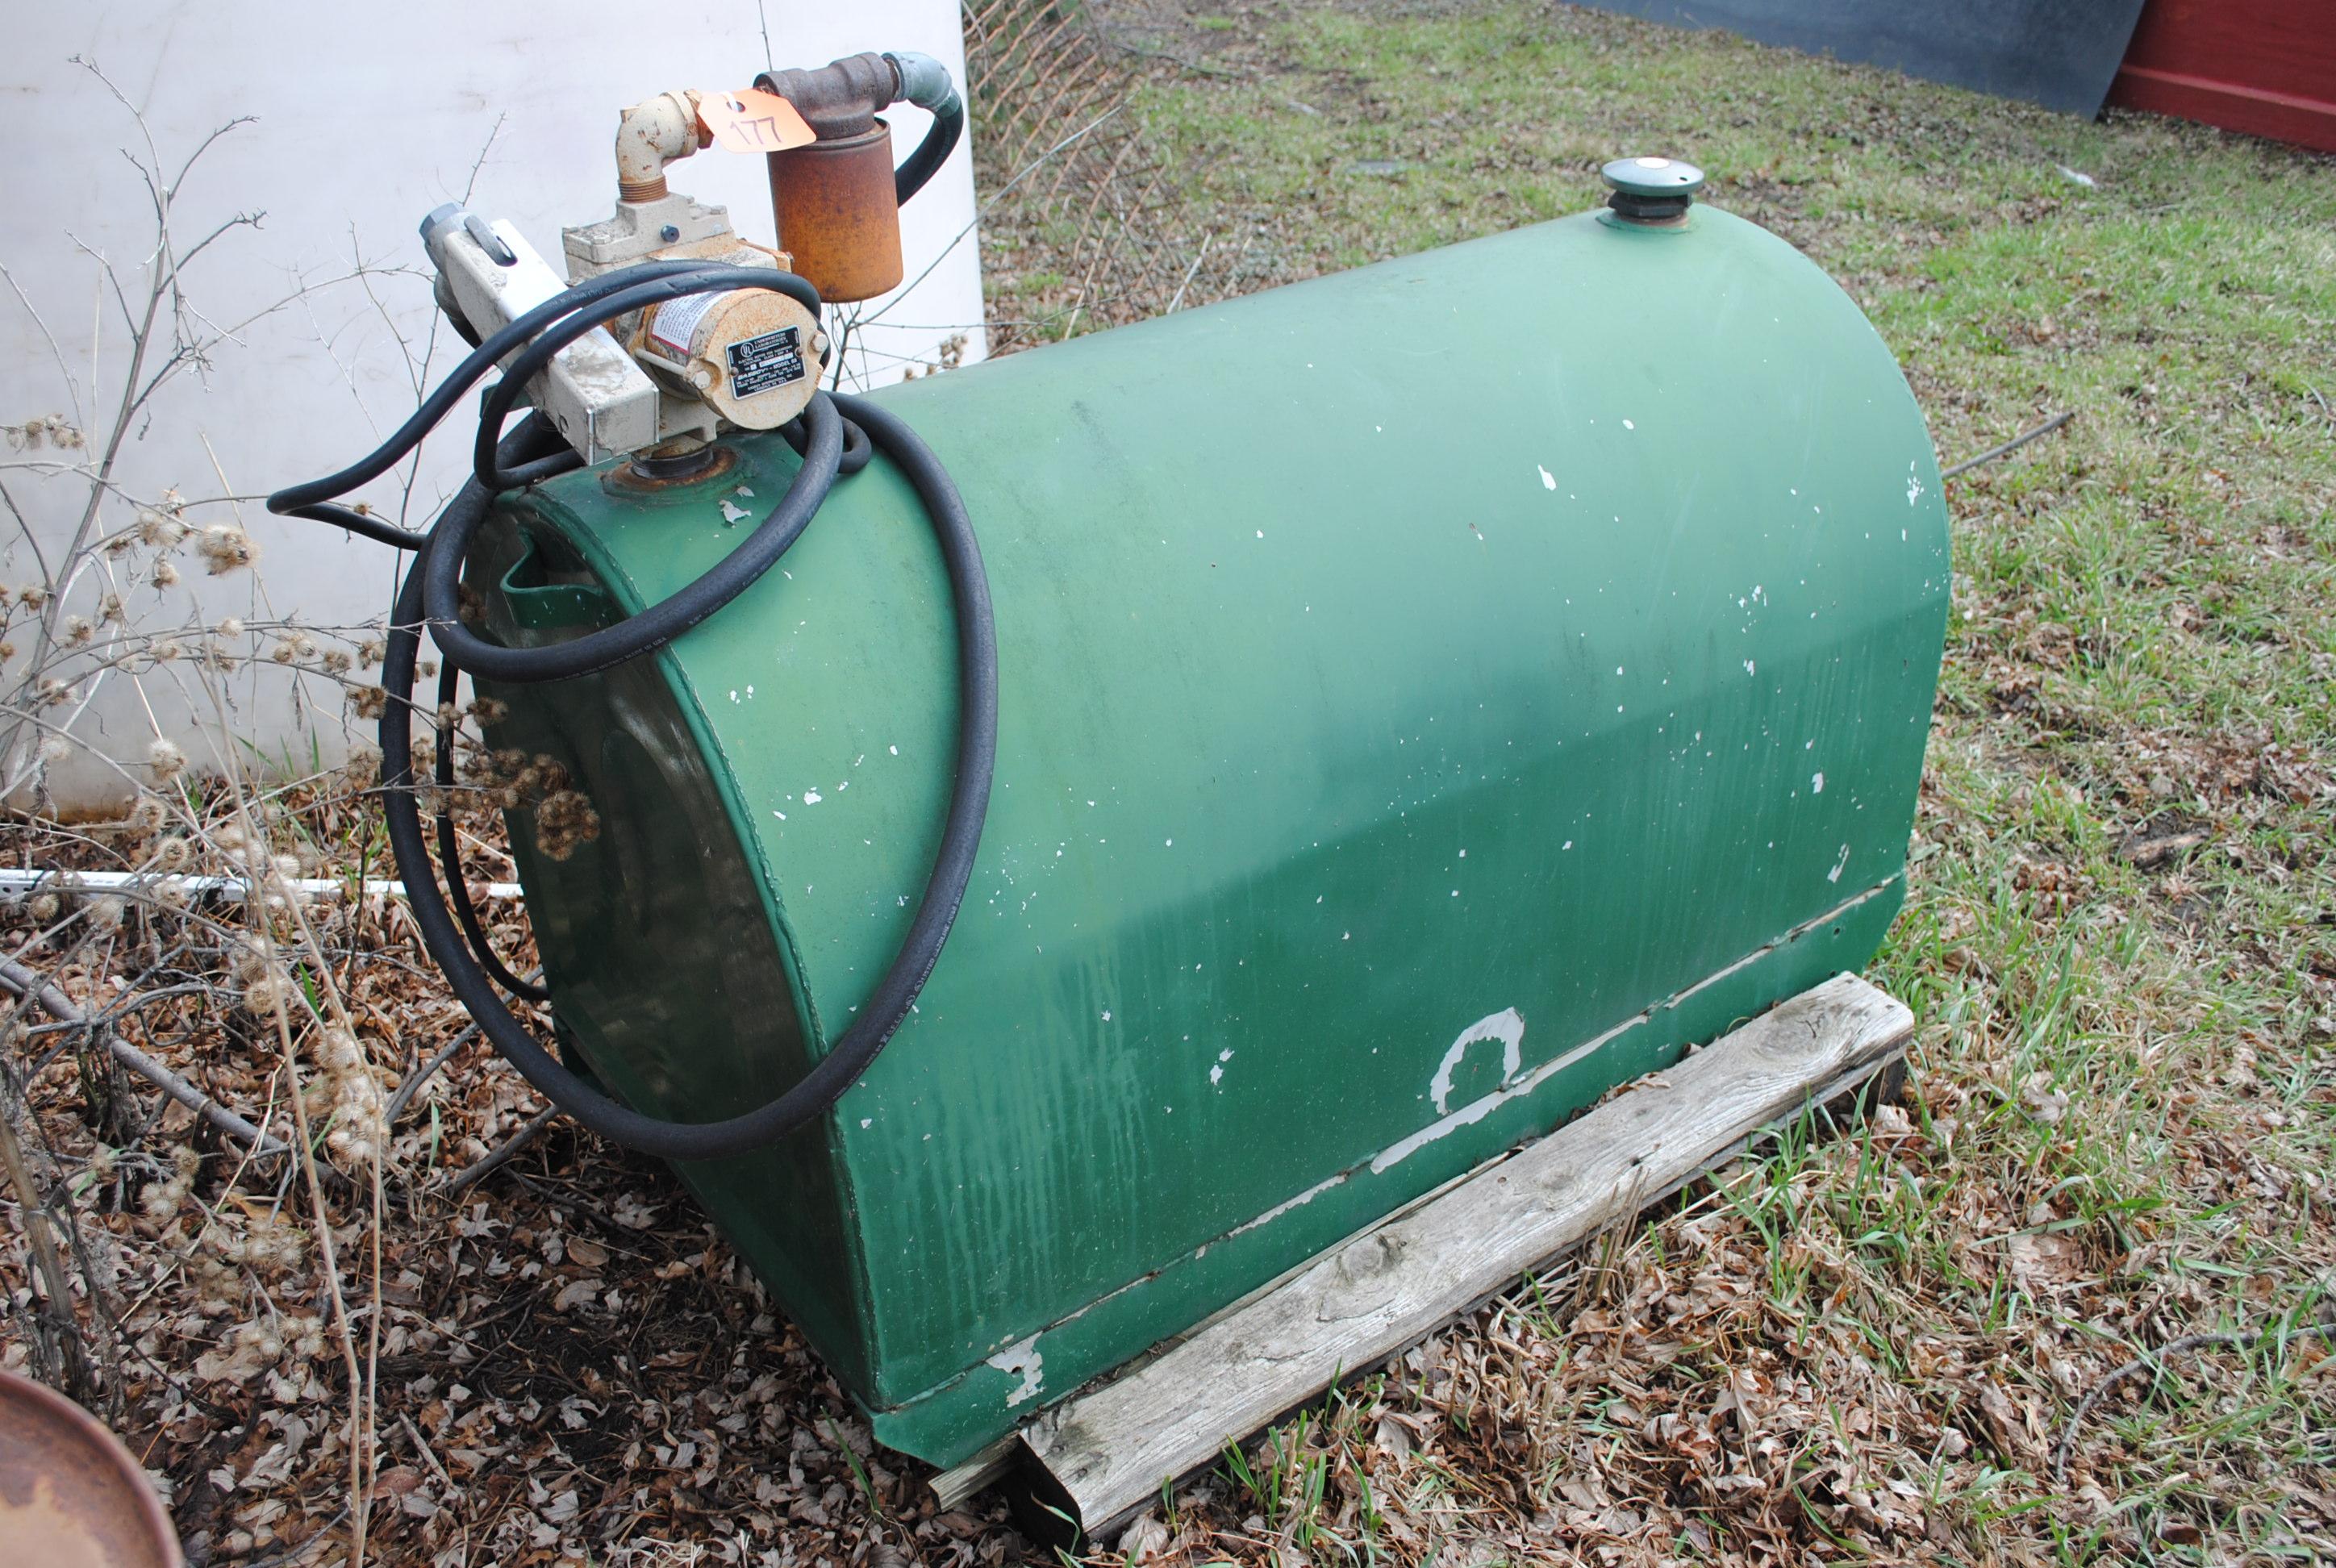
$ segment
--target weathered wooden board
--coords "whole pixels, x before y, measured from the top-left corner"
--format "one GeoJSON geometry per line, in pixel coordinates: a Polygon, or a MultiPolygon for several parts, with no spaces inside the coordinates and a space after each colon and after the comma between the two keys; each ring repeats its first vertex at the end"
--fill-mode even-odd
{"type": "MultiPolygon", "coordinates": [[[[1681,1185],[1768,1126],[1864,1079],[1903,1054],[1913,1023],[1906,1006],[1857,977],[1844,975],[1800,995],[1545,1138],[1356,1237],[1145,1364],[1070,1398],[1024,1427],[1022,1443],[1070,1500],[1084,1528],[1099,1532],[1240,1438],[1324,1391],[1336,1378],[1383,1359],[1532,1270],[1681,1185]]],[[[960,1493],[1007,1458],[986,1452],[976,1464],[936,1479],[960,1493]]]]}

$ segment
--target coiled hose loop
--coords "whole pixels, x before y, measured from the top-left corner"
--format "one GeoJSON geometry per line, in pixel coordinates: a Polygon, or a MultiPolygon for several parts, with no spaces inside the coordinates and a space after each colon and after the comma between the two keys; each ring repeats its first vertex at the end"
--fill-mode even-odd
{"type": "MultiPolygon", "coordinates": [[[[969,515],[942,463],[909,426],[881,406],[842,394],[815,394],[797,427],[783,433],[803,458],[793,482],[757,530],[713,569],[658,605],[582,638],[535,649],[490,644],[460,622],[461,568],[501,489],[532,482],[580,465],[540,414],[501,433],[521,386],[565,345],[614,317],[661,300],[723,287],[780,287],[818,310],[818,296],[793,275],[690,262],[659,262],[611,273],[564,292],[487,338],[381,448],[338,473],[271,495],[269,507],[419,553],[397,590],[383,666],[382,795],[388,835],[423,942],[495,1049],[556,1106],[613,1142],[673,1160],[717,1160],[767,1146],[826,1111],[861,1075],[900,1027],[940,955],[971,876],[991,787],[997,737],[998,657],[988,586],[969,515]],[[451,700],[455,670],[517,685],[577,677],[662,648],[735,599],[773,567],[808,526],[841,472],[855,472],[881,453],[910,482],[933,526],[949,579],[959,637],[959,735],[951,798],[939,851],[906,938],[871,996],[811,1071],[778,1097],[744,1115],[701,1124],[647,1116],[612,1099],[561,1065],[504,1004],[496,985],[534,1000],[544,994],[494,958],[462,886],[451,815],[435,813],[453,902],[441,890],[422,826],[413,748],[414,698],[424,625],[443,657],[439,707],[451,700]],[[508,355],[504,377],[483,399],[472,472],[428,531],[412,533],[333,500],[390,469],[421,442],[470,385],[508,355]]],[[[452,780],[443,727],[437,782],[452,780]]]]}

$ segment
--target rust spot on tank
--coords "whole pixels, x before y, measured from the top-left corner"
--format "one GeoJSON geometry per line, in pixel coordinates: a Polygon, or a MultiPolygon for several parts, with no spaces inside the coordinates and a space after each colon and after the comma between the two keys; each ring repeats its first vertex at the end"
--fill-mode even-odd
{"type": "Polygon", "coordinates": [[[736,465],[739,454],[730,445],[719,443],[683,454],[660,459],[652,453],[638,453],[614,467],[602,479],[603,488],[610,493],[620,495],[657,494],[690,486],[706,484],[727,476],[736,465]]]}

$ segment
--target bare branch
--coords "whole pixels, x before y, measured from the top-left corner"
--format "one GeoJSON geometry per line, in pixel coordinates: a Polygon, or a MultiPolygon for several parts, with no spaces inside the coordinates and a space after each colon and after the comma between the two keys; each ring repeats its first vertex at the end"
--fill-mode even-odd
{"type": "Polygon", "coordinates": [[[17,997],[33,1000],[62,1024],[89,1029],[118,1063],[144,1078],[227,1135],[247,1144],[258,1154],[275,1155],[289,1152],[287,1146],[213,1100],[104,1026],[103,1020],[89,1018],[59,988],[16,962],[0,962],[0,988],[17,997]]]}
{"type": "Polygon", "coordinates": [[[4,262],[0,262],[0,279],[5,279],[47,344],[66,389],[75,426],[80,427],[86,423],[80,398],[79,386],[48,324],[14,274],[4,262]]]}

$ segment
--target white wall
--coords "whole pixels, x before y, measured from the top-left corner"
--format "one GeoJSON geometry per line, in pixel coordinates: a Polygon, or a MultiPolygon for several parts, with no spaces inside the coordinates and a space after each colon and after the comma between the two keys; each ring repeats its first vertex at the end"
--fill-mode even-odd
{"type": "MultiPolygon", "coordinates": [[[[764,66],[816,65],[861,49],[923,51],[963,78],[959,13],[953,0],[677,0],[655,7],[602,0],[519,5],[433,0],[343,5],[304,0],[184,0],[170,4],[86,3],[12,7],[0,71],[0,128],[13,151],[0,169],[0,258],[24,298],[0,286],[0,424],[59,413],[99,437],[112,410],[92,406],[119,385],[127,332],[102,291],[96,255],[111,258],[134,302],[144,287],[153,216],[137,170],[122,154],[149,137],[173,170],[205,136],[238,116],[254,117],[213,144],[185,184],[172,227],[181,248],[238,213],[264,213],[258,227],[233,229],[186,268],[186,295],[209,322],[231,325],[310,285],[297,303],[258,318],[164,392],[123,452],[108,521],[128,522],[131,497],[254,495],[343,466],[395,426],[464,346],[434,323],[418,220],[449,199],[513,221],[558,268],[560,227],[606,217],[613,199],[612,133],[619,109],[666,88],[744,86],[764,66]],[[139,120],[73,56],[96,63],[144,120],[139,120]]],[[[293,615],[315,626],[355,626],[382,616],[393,581],[393,552],[315,524],[273,518],[253,502],[201,508],[190,521],[242,521],[261,545],[260,570],[209,579],[190,564],[185,589],[125,594],[144,624],[293,615]]],[[[886,316],[852,366],[865,383],[888,383],[962,332],[968,361],[983,351],[970,160],[964,146],[902,216],[910,291],[860,308],[886,316]]],[[[309,756],[314,728],[329,750],[338,738],[337,692],[314,691],[328,722],[316,726],[280,670],[229,682],[238,735],[267,755],[309,756]]],[[[83,725],[122,755],[142,755],[152,733],[148,705],[182,738],[197,739],[183,674],[104,690],[83,725]]],[[[708,150],[672,169],[674,189],[729,206],[739,231],[767,244],[773,231],[762,161],[708,150]]],[[[22,465],[42,454],[0,448],[7,492],[49,549],[71,532],[85,488],[22,465]]],[[[459,479],[471,421],[458,412],[429,446],[405,518],[422,522],[459,479]]],[[[22,525],[0,511],[0,582],[23,583],[36,573],[22,525]]],[[[118,775],[79,766],[61,774],[66,795],[119,794],[118,775]]],[[[929,122],[905,105],[889,112],[901,158],[929,122]]],[[[394,514],[400,493],[384,482],[369,493],[394,514]]]]}

